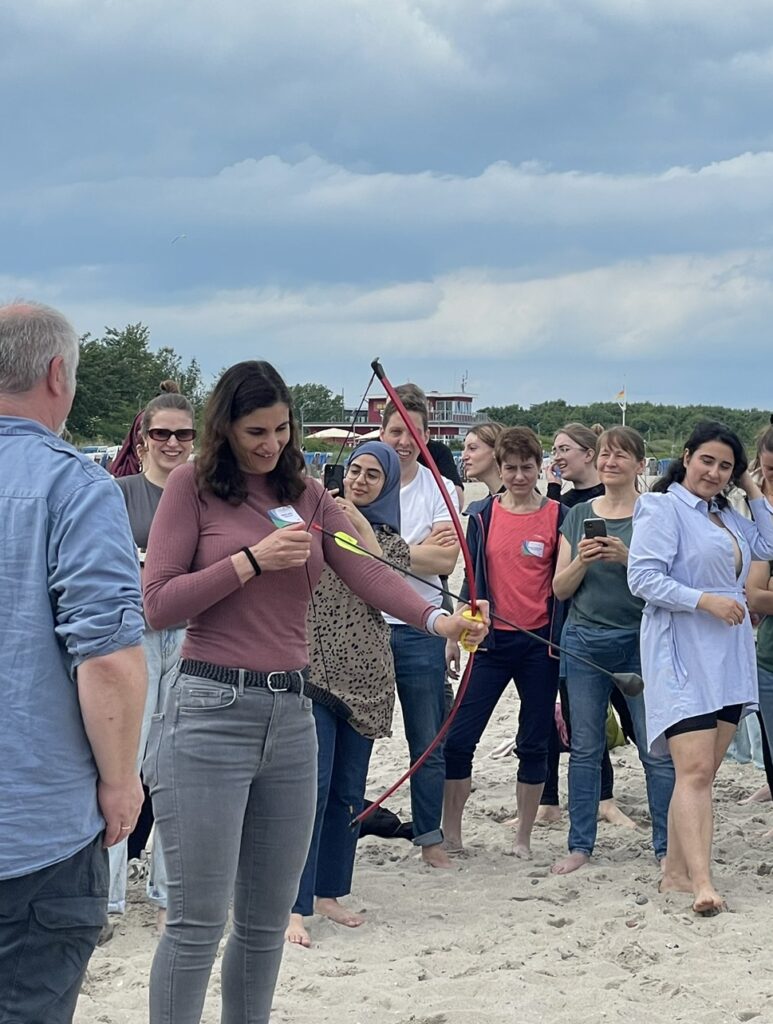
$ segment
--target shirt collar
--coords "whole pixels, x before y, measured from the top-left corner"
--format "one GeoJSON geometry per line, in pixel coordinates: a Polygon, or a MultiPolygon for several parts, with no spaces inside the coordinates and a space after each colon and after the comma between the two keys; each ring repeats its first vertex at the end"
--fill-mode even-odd
{"type": "Polygon", "coordinates": [[[718,505],[714,499],[709,503],[691,492],[680,483],[674,482],[668,486],[668,493],[672,494],[683,502],[691,507],[699,510],[705,515],[712,513],[718,513],[720,510],[718,505]]]}
{"type": "Polygon", "coordinates": [[[60,437],[39,421],[22,417],[4,415],[0,415],[0,431],[11,434],[24,434],[35,433],[54,438],[60,437]]]}

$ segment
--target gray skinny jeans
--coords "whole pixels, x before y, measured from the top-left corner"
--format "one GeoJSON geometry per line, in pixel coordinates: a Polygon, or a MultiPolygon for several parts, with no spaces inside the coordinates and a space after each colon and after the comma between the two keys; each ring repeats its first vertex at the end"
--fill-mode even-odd
{"type": "Polygon", "coordinates": [[[154,958],[150,980],[150,1024],[195,1024],[200,1021],[209,978],[233,895],[233,924],[222,962],[222,1024],[267,1024],[284,945],[284,933],[308,851],[315,812],[317,745],[310,698],[290,693],[275,693],[263,688],[247,688],[240,695],[236,687],[182,674],[174,678],[163,712],[153,717],[143,773],[151,792],[168,875],[168,913],[166,927],[154,958]]]}

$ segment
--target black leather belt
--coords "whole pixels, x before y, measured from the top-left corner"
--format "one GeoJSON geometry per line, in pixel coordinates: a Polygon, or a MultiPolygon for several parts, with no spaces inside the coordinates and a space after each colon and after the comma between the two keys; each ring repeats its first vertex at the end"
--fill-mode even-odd
{"type": "Polygon", "coordinates": [[[231,668],[193,659],[182,659],[179,664],[180,670],[184,674],[206,679],[232,686],[249,688],[256,687],[265,688],[272,692],[283,692],[302,693],[309,669],[299,670],[263,672],[231,668]]]}

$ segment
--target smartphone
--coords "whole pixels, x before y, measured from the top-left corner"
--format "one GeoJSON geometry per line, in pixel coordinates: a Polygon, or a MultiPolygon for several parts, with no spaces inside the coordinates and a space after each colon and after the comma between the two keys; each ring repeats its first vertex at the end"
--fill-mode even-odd
{"type": "Polygon", "coordinates": [[[324,465],[323,476],[324,488],[331,491],[337,491],[339,496],[343,497],[344,493],[344,465],[339,463],[334,464],[328,463],[324,465]]]}
{"type": "Polygon", "coordinates": [[[607,536],[607,532],[605,520],[601,518],[590,518],[585,520],[583,526],[585,539],[594,539],[607,536]]]}

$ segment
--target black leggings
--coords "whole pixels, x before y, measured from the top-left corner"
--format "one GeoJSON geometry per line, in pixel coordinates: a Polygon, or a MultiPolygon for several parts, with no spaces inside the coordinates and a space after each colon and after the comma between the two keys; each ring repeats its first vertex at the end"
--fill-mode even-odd
{"type": "Polygon", "coordinates": [[[675,736],[693,732],[710,730],[716,728],[719,721],[735,725],[739,723],[743,710],[743,704],[728,705],[713,712],[687,718],[676,723],[665,730],[665,737],[669,739],[675,736]]]}

